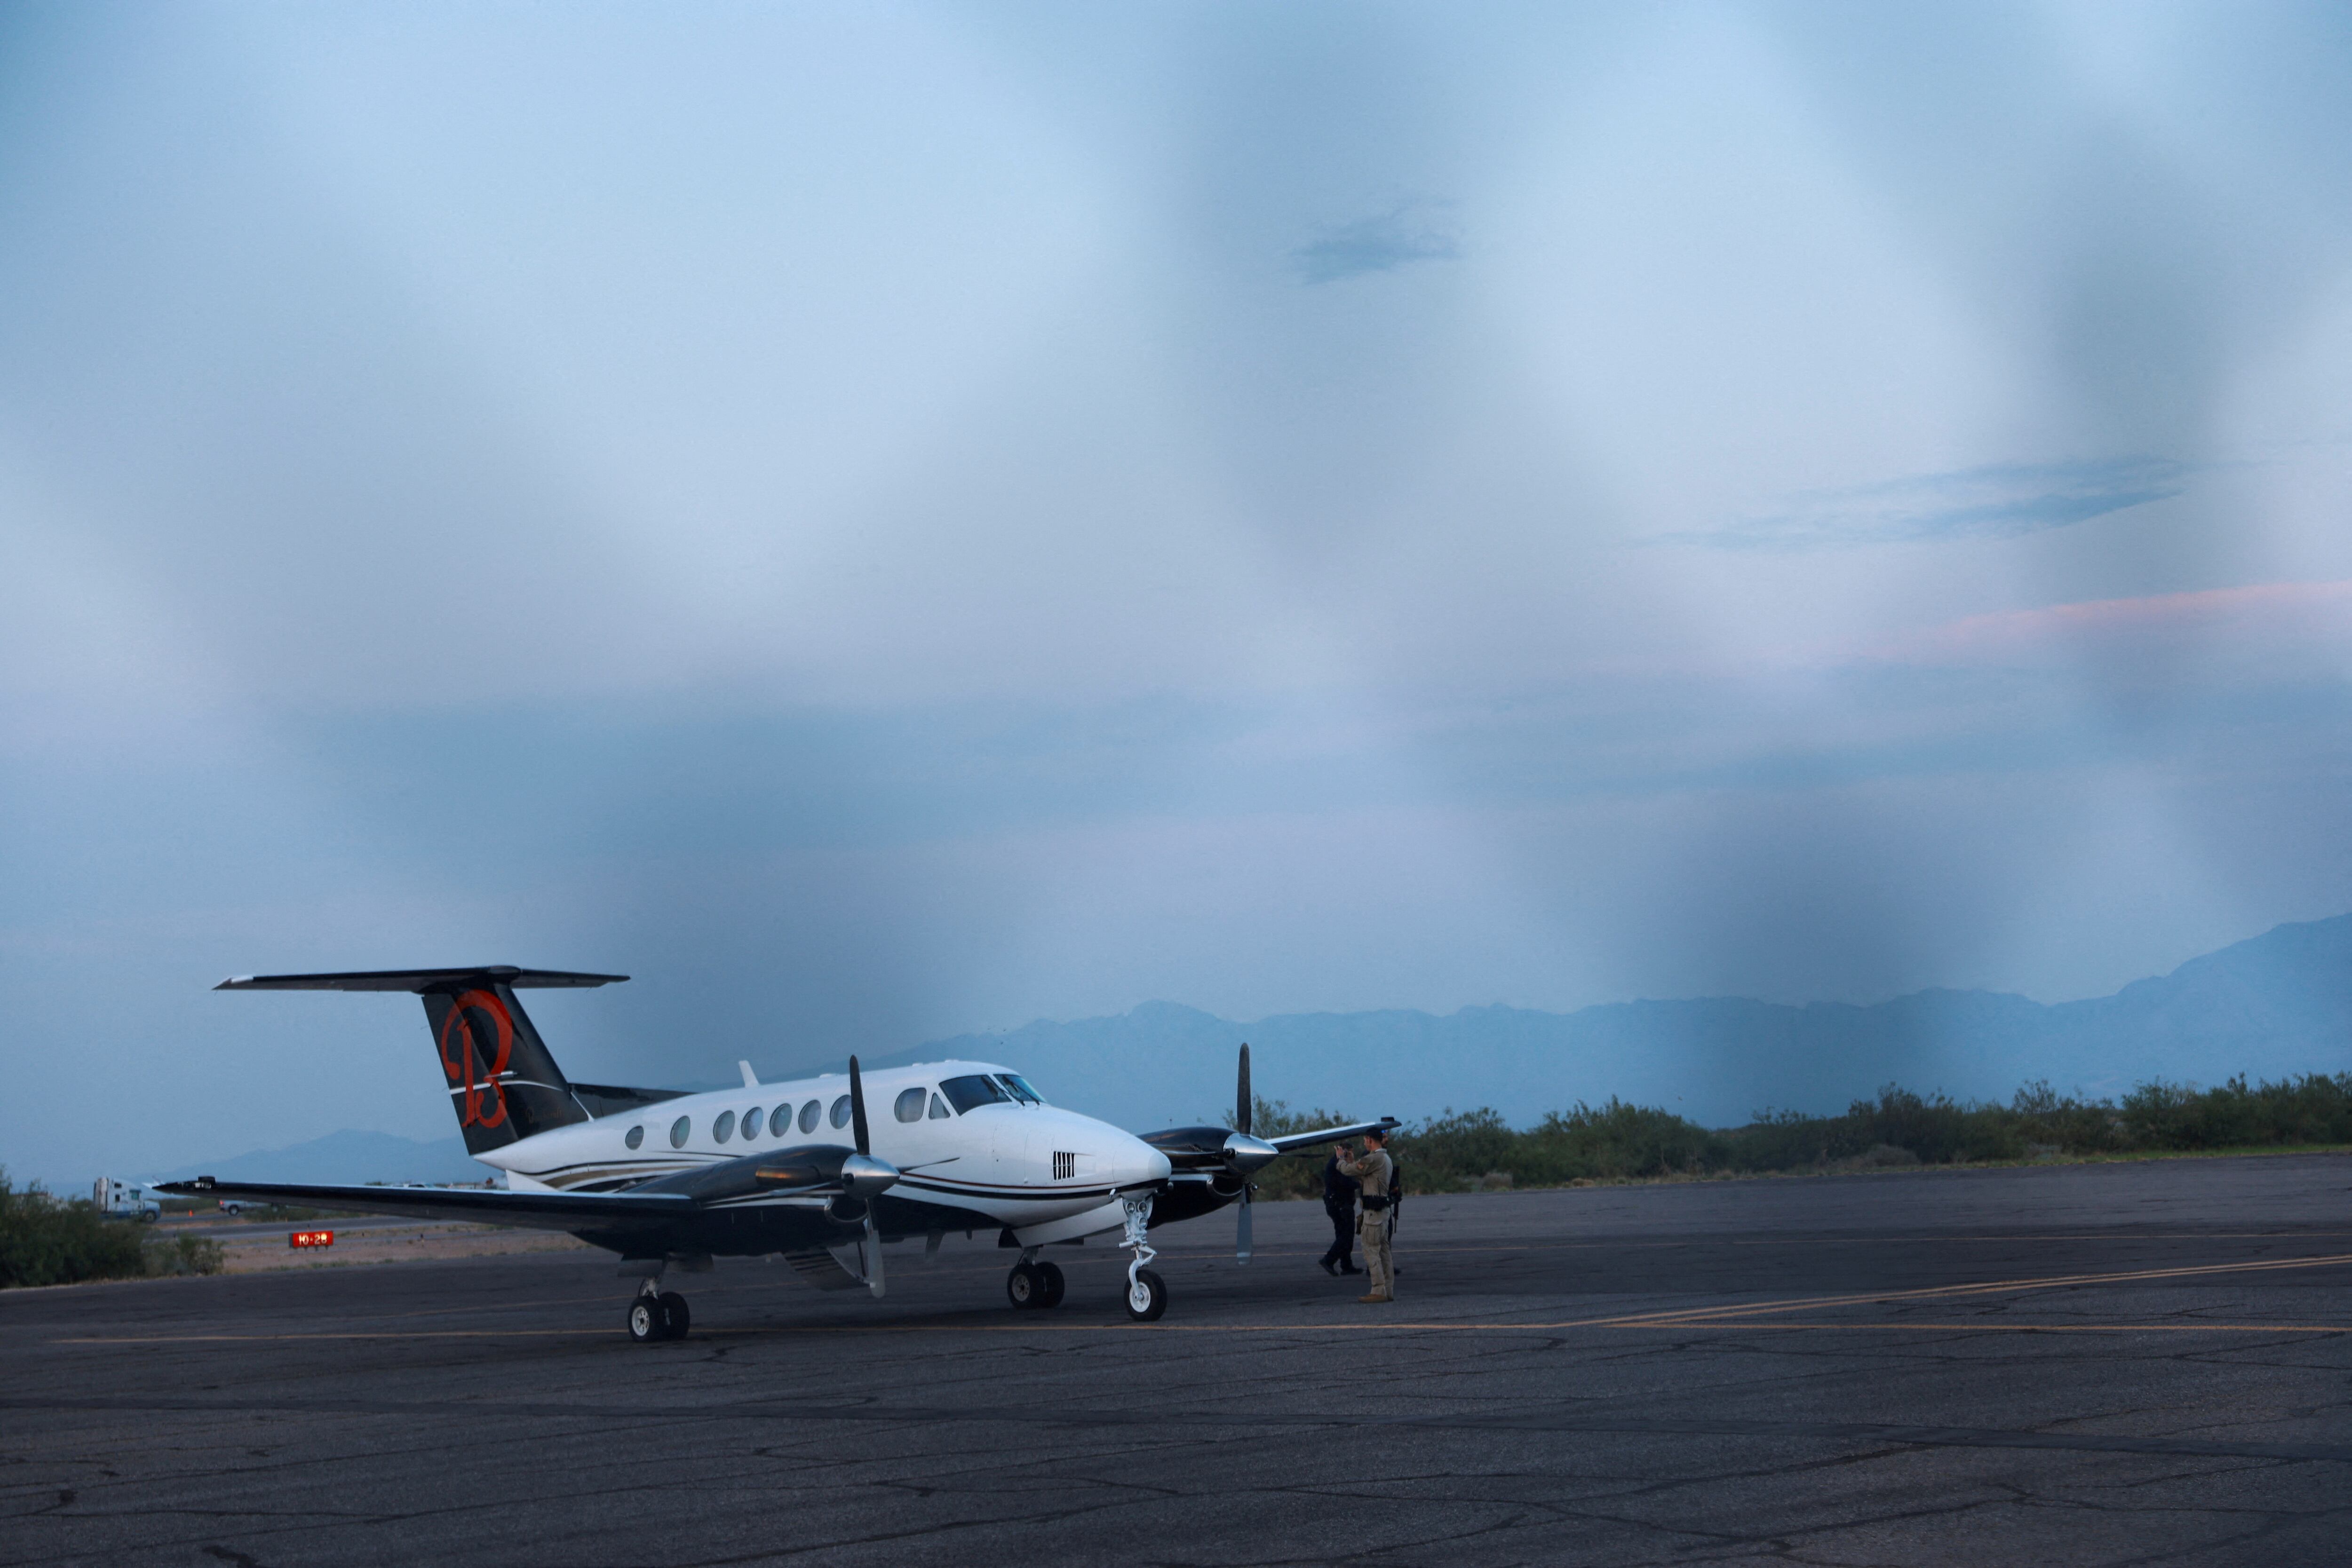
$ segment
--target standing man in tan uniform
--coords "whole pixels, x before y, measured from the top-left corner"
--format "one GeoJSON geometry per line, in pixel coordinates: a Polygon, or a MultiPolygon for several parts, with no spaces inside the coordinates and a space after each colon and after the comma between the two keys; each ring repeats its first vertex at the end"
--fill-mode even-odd
{"type": "Polygon", "coordinates": [[[1359,1235],[1370,1290],[1359,1300],[1366,1304],[1391,1302],[1393,1299],[1393,1275],[1388,1209],[1391,1163],[1385,1150],[1385,1133],[1376,1129],[1364,1134],[1364,1151],[1360,1156],[1352,1150],[1344,1150],[1339,1163],[1339,1171],[1361,1183],[1359,1235]]]}

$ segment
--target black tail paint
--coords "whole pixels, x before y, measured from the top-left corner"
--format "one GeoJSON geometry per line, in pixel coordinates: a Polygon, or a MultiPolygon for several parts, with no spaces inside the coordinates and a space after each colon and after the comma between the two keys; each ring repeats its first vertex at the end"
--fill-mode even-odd
{"type": "Polygon", "coordinates": [[[421,994],[468,1155],[477,1155],[555,1127],[590,1120],[509,986],[505,980],[480,977],[421,994]]]}

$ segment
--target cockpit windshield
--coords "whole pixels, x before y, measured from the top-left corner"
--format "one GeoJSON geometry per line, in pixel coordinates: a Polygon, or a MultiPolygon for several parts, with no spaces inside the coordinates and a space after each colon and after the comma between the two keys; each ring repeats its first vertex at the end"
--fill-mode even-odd
{"type": "Polygon", "coordinates": [[[1041,1097],[1021,1075],[1010,1072],[998,1074],[999,1081],[1018,1100],[1026,1103],[1041,1105],[1045,1103],[1041,1097]]]}
{"type": "Polygon", "coordinates": [[[944,1080],[939,1086],[959,1114],[968,1113],[982,1105],[995,1103],[1012,1103],[1014,1097],[992,1077],[985,1074],[973,1074],[944,1080]]]}

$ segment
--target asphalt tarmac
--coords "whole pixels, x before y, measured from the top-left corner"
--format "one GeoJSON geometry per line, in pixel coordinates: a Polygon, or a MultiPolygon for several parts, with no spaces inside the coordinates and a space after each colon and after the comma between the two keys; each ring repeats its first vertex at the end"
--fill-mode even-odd
{"type": "Polygon", "coordinates": [[[1234,1265],[1230,1213],[1159,1233],[1172,1307],[1160,1325],[1131,1327],[1116,1304],[1120,1254],[1101,1246],[1054,1249],[1071,1283],[1060,1310],[1016,1314],[1002,1295],[1008,1254],[957,1237],[927,1266],[917,1245],[890,1250],[888,1299],[813,1291],[778,1263],[738,1261],[681,1279],[696,1319],[687,1341],[637,1347],[621,1331],[629,1282],[601,1254],[573,1253],[0,1293],[0,1562],[296,1568],[299,1564],[1055,1564],[1960,1563],[2327,1563],[2352,1558],[2352,1157],[2285,1156],[1414,1197],[1400,1233],[1401,1301],[1370,1308],[1313,1266],[1328,1231],[1314,1206],[1260,1205],[1255,1261],[1234,1265]]]}

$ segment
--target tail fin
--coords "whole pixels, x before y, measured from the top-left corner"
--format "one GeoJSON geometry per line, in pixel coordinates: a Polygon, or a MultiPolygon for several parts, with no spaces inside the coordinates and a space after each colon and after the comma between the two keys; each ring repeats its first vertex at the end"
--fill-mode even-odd
{"type": "Polygon", "coordinates": [[[501,966],[430,971],[397,971],[235,977],[221,984],[219,989],[308,989],[408,991],[421,996],[468,1154],[478,1155],[556,1127],[591,1119],[514,994],[519,987],[599,987],[628,977],[530,970],[501,966]]]}

